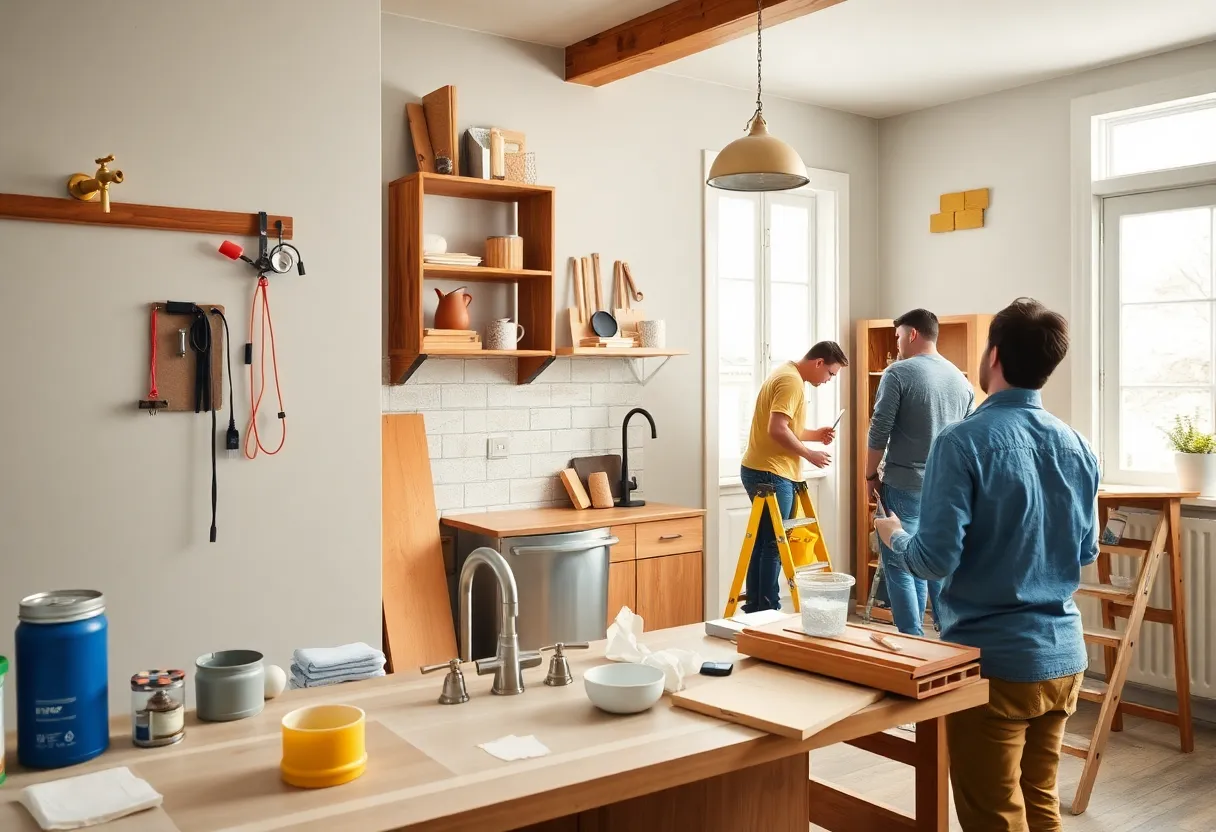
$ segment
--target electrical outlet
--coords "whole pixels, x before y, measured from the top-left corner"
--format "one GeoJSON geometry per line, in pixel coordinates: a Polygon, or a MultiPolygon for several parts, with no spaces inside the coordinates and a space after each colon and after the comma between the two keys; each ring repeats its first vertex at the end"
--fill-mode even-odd
{"type": "Polygon", "coordinates": [[[508,457],[508,437],[504,435],[492,435],[488,439],[487,459],[502,459],[508,457]]]}

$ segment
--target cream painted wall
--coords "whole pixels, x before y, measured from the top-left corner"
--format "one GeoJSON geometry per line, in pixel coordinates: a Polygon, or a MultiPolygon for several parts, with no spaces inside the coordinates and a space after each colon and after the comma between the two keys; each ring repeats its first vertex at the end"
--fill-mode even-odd
{"type": "MultiPolygon", "coordinates": [[[[1209,68],[1216,62],[1216,42],[880,121],[878,125],[880,170],[879,230],[880,314],[892,316],[921,305],[941,314],[994,312],[1019,295],[1030,295],[1067,315],[1071,310],[1070,102],[1073,98],[1209,68]],[[928,215],[936,211],[940,193],[979,187],[992,188],[992,201],[984,229],[944,234],[928,233],[928,215]]],[[[1070,368],[1067,359],[1044,390],[1045,406],[1066,420],[1070,417],[1070,368]]]]}
{"type": "Polygon", "coordinates": [[[6,391],[0,417],[0,653],[12,657],[18,602],[27,593],[66,587],[100,588],[108,597],[112,710],[126,712],[131,673],[147,667],[192,667],[196,655],[219,648],[255,648],[282,665],[296,646],[380,640],[380,166],[379,3],[375,0],[164,3],[153,0],[0,2],[0,191],[62,197],[67,174],[93,169],[92,159],[113,152],[127,180],[113,190],[116,201],[291,214],[309,274],[273,279],[271,292],[290,434],[277,458],[219,459],[219,543],[209,545],[209,417],[182,414],[142,415],[134,406],[147,392],[147,302],[171,299],[225,304],[234,329],[238,420],[243,435],[249,397],[240,362],[253,286],[250,270],[216,255],[221,236],[0,221],[0,374],[6,391]]]}
{"type": "MultiPolygon", "coordinates": [[[[689,356],[673,359],[643,391],[642,402],[656,418],[659,439],[645,439],[645,486],[648,498],[697,506],[703,502],[702,197],[701,150],[720,148],[740,135],[755,105],[751,93],[650,72],[596,90],[562,82],[562,51],[385,14],[383,21],[383,174],[386,182],[415,170],[403,106],[445,83],[458,87],[458,128],[495,125],[524,131],[530,151],[536,151],[539,180],[557,188],[557,261],[563,269],[557,282],[557,305],[572,304],[567,258],[599,251],[606,260],[627,259],[646,296],[646,312],[666,319],[668,344],[689,349],[689,356]]],[[[870,119],[769,98],[765,107],[771,129],[798,150],[807,165],[846,172],[851,176],[851,315],[857,317],[875,314],[875,124],[870,119]]],[[[432,229],[450,236],[461,232],[448,216],[446,227],[432,229]]],[[[569,343],[569,334],[559,331],[559,343],[569,343]]]]}

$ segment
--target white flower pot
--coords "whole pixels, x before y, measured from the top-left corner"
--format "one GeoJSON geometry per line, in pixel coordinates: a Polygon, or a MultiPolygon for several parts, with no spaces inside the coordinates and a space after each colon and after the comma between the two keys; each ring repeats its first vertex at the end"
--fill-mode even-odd
{"type": "Polygon", "coordinates": [[[1197,491],[1204,496],[1216,496],[1216,454],[1203,454],[1175,453],[1175,460],[1178,479],[1180,489],[1184,491],[1197,491]]]}

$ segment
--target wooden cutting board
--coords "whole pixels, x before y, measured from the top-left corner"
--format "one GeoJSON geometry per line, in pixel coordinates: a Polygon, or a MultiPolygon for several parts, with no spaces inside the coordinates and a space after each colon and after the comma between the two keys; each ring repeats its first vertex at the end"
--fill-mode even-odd
{"type": "Polygon", "coordinates": [[[614,500],[620,499],[620,482],[622,462],[621,456],[616,454],[588,457],[572,458],[571,465],[587,488],[591,474],[600,471],[605,472],[608,476],[612,496],[614,500]]]}
{"type": "Polygon", "coordinates": [[[740,653],[769,662],[847,681],[917,699],[921,699],[979,681],[979,649],[932,639],[914,637],[849,623],[844,634],[834,638],[811,637],[801,631],[799,615],[791,617],[759,628],[745,628],[737,637],[737,648],[740,653]],[[871,635],[878,631],[892,644],[899,648],[898,653],[873,642],[871,635]]]}
{"type": "Polygon", "coordinates": [[[732,676],[715,679],[671,696],[673,705],[777,735],[802,740],[880,700],[885,694],[881,691],[771,665],[761,663],[733,671],[732,676]]]}
{"type": "Polygon", "coordinates": [[[406,112],[408,125],[419,171],[424,172],[434,172],[434,155],[431,144],[423,105],[415,103],[406,103],[406,112]]]}
{"type": "Polygon", "coordinates": [[[419,414],[382,415],[382,596],[386,651],[396,671],[410,670],[419,665],[441,663],[458,656],[444,563],[423,416],[419,414]]]}
{"type": "Polygon", "coordinates": [[[456,88],[448,85],[423,96],[423,105],[426,124],[434,157],[445,156],[452,160],[454,175],[460,175],[459,156],[459,146],[456,122],[457,115],[456,88]]]}

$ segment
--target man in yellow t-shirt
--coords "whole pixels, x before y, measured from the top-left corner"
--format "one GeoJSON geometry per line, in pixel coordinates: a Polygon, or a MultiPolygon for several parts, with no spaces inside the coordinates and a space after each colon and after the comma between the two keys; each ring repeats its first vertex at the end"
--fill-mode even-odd
{"type": "MultiPolygon", "coordinates": [[[[833,341],[816,343],[801,360],[789,362],[775,370],[763,384],[758,395],[740,475],[749,498],[754,498],[760,485],[774,488],[783,519],[789,518],[793,508],[795,482],[802,481],[801,464],[804,459],[818,468],[825,468],[832,460],[826,451],[809,449],[804,443],[810,441],[829,445],[835,438],[834,428],[805,429],[805,382],[817,387],[836,377],[841,369],[848,366],[848,360],[840,346],[833,341]]],[[[744,612],[780,609],[779,578],[781,567],[775,532],[766,514],[761,520],[747,573],[744,612]]]]}

